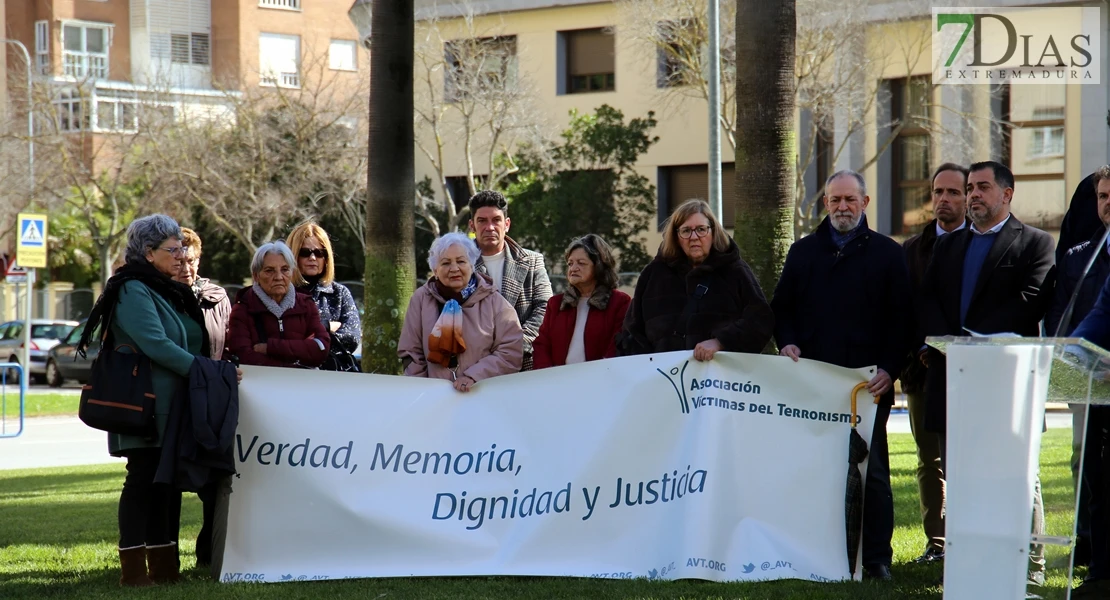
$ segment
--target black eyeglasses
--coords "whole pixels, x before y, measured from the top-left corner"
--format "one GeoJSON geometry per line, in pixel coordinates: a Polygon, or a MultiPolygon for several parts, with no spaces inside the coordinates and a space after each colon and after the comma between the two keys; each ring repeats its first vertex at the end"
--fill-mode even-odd
{"type": "Polygon", "coordinates": [[[300,258],[306,258],[313,256],[319,259],[326,259],[328,255],[326,250],[322,248],[315,249],[301,248],[298,253],[300,258]]]}

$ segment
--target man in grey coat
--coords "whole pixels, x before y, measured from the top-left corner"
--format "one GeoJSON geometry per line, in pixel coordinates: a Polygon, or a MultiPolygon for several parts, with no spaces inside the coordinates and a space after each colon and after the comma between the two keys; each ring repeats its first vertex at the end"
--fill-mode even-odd
{"type": "Polygon", "coordinates": [[[524,353],[522,371],[531,370],[532,366],[533,343],[537,336],[545,314],[547,302],[553,294],[551,285],[542,254],[522,248],[519,244],[507,236],[511,223],[507,215],[508,203],[502,194],[489,190],[483,190],[471,197],[468,204],[471,216],[469,224],[482,255],[475,266],[476,270],[491,277],[495,289],[514,307],[524,333],[524,353]]]}

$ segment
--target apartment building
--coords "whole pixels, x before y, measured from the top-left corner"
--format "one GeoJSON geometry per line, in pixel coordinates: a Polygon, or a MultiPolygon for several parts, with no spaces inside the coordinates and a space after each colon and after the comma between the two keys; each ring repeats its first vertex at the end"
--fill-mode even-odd
{"type": "MultiPolygon", "coordinates": [[[[168,114],[219,105],[227,93],[259,86],[301,88],[306,70],[354,82],[367,67],[357,29],[347,15],[353,0],[8,0],[0,11],[6,37],[23,42],[31,52],[37,82],[53,88],[59,131],[109,132],[131,131],[139,126],[138,105],[161,105],[168,114]]],[[[9,52],[8,72],[17,66],[9,52]]]]}
{"type": "MultiPolygon", "coordinates": [[[[872,200],[868,212],[872,228],[899,237],[915,232],[931,215],[929,176],[941,162],[967,163],[992,158],[1010,164],[1018,181],[1013,209],[1020,219],[1047,229],[1057,228],[1076,184],[1110,157],[1107,128],[1108,85],[1070,85],[941,86],[931,82],[930,28],[932,3],[920,0],[875,0],[865,3],[856,26],[865,28],[864,40],[837,50],[839,64],[869,64],[854,83],[867,92],[857,116],[839,108],[820,118],[800,102],[796,118],[800,147],[806,131],[817,130],[812,148],[798,148],[806,190],[816,191],[829,173],[849,167],[863,171],[872,200]]],[[[659,223],[683,200],[707,195],[708,102],[694,94],[673,94],[674,87],[685,85],[678,66],[654,45],[639,39],[629,22],[629,3],[581,0],[489,0],[466,9],[455,3],[417,0],[417,38],[436,27],[449,46],[475,31],[496,40],[504,56],[501,71],[527,77],[536,94],[539,118],[564,126],[570,109],[589,113],[602,104],[614,105],[630,119],[655,110],[660,141],[642,157],[637,168],[657,186],[659,223]]],[[[467,171],[462,139],[447,140],[443,170],[453,187],[467,171]]],[[[724,222],[732,222],[733,152],[722,129],[724,222]]],[[[417,151],[417,173],[436,179],[434,165],[417,151]]],[[[1100,27],[1104,41],[1110,38],[1104,2],[1100,27]]],[[[679,22],[660,19],[658,27],[674,27],[679,22]]],[[[476,156],[476,173],[490,168],[476,156]]],[[[1000,5],[1032,5],[1024,0],[1011,0],[1000,5]]],[[[1103,42],[1103,76],[1109,62],[1103,42]]]]}

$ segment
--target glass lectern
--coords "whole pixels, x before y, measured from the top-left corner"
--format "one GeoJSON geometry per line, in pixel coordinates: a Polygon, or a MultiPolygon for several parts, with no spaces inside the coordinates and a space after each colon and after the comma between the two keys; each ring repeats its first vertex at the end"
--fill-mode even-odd
{"type": "MultiPolygon", "coordinates": [[[[1001,335],[992,337],[927,337],[926,343],[947,355],[947,448],[944,595],[945,600],[1014,600],[1025,596],[1035,479],[1037,475],[1046,401],[1092,404],[1110,404],[1110,352],[1080,338],[1025,338],[1001,335]]],[[[1032,540],[1039,543],[1071,545],[1075,537],[1040,536],[1032,540]]]]}

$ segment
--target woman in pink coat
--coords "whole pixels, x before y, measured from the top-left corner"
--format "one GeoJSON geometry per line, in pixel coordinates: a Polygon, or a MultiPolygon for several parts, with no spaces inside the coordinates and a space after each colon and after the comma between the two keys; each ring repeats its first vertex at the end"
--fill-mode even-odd
{"type": "Polygon", "coordinates": [[[429,264],[435,276],[416,291],[410,300],[398,346],[398,354],[403,362],[405,375],[453,380],[456,391],[467,392],[479,380],[520,371],[523,357],[523,333],[514,308],[495,290],[489,277],[473,271],[479,254],[477,246],[463,233],[450,233],[435,239],[429,252],[429,264]]]}

